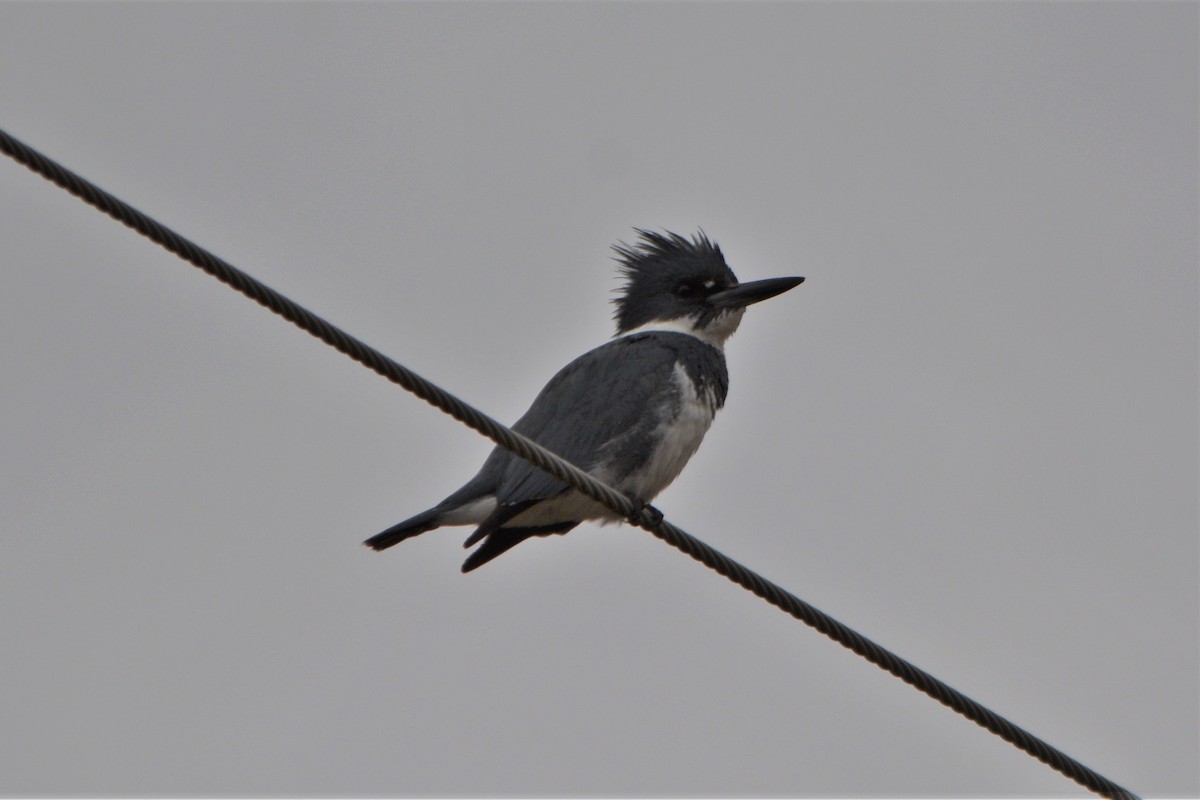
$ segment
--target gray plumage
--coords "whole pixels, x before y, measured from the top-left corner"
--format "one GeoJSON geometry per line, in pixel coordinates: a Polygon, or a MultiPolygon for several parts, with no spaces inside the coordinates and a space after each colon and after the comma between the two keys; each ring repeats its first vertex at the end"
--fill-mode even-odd
{"type": "MultiPolygon", "coordinates": [[[[803,279],[778,279],[739,285],[718,248],[701,234],[690,241],[679,236],[638,230],[642,240],[637,247],[621,244],[615,247],[627,282],[616,301],[618,333],[615,339],[575,359],[552,378],[513,428],[639,502],[645,504],[670,484],[697,449],[717,410],[723,406],[729,385],[722,344],[736,328],[744,306],[791,288],[803,279]]],[[[477,524],[464,546],[480,544],[462,566],[469,573],[529,537],[566,533],[585,519],[616,520],[612,512],[516,456],[497,446],[471,480],[436,506],[389,528],[365,542],[376,551],[388,548],[406,539],[444,525],[477,524]]]]}

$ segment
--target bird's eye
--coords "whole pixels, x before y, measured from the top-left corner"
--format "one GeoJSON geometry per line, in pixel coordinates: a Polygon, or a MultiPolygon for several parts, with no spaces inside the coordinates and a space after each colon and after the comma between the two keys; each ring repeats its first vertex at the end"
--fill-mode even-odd
{"type": "Polygon", "coordinates": [[[682,298],[692,297],[695,292],[695,287],[689,283],[682,283],[676,289],[676,295],[682,298]]]}

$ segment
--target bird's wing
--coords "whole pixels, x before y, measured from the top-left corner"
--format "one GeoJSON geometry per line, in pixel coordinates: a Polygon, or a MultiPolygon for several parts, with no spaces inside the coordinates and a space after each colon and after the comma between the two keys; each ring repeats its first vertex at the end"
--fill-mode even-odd
{"type": "MultiPolygon", "coordinates": [[[[678,403],[679,390],[673,376],[678,350],[659,336],[629,336],[612,341],[581,356],[558,373],[539,394],[526,414],[512,427],[587,471],[594,471],[622,442],[643,441],[663,420],[663,413],[678,403]]],[[[567,490],[566,484],[516,456],[504,459],[496,497],[501,507],[519,507],[533,501],[555,496],[567,490]]],[[[626,458],[649,455],[626,450],[626,458]]],[[[636,462],[622,460],[625,466],[636,466],[636,462]]]]}

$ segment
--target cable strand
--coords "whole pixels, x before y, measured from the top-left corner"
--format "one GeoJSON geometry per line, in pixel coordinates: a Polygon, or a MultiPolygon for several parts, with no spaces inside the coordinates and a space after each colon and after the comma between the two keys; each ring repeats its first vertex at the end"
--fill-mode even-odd
{"type": "Polygon", "coordinates": [[[1,130],[0,149],[11,158],[273,312],[337,350],[600,503],[694,559],[996,735],[1093,792],[1104,797],[1137,799],[1132,793],[967,696],[689,534],[526,437],[515,432],[315,314],[1,130]]]}

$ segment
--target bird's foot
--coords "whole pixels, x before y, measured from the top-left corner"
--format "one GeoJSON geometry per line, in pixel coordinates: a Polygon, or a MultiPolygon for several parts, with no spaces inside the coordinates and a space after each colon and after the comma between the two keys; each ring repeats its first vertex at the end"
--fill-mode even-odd
{"type": "Polygon", "coordinates": [[[664,516],[662,512],[649,503],[643,503],[635,499],[640,505],[639,512],[630,518],[629,522],[634,525],[639,527],[646,525],[656,528],[662,523],[664,516]]]}

